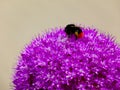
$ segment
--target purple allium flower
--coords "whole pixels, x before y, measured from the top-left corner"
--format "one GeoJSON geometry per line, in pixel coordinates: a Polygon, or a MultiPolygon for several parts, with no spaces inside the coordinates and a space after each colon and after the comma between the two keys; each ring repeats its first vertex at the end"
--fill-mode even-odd
{"type": "Polygon", "coordinates": [[[14,90],[120,90],[120,46],[115,42],[114,38],[110,35],[105,35],[104,33],[100,33],[96,30],[98,29],[86,28],[82,28],[82,29],[84,33],[84,37],[76,40],[74,36],[69,38],[67,36],[65,32],[64,33],[64,28],[57,28],[52,31],[48,32],[44,35],[43,36],[39,36],[32,40],[31,42],[21,53],[19,60],[15,69],[15,73],[13,77],[14,90]]]}

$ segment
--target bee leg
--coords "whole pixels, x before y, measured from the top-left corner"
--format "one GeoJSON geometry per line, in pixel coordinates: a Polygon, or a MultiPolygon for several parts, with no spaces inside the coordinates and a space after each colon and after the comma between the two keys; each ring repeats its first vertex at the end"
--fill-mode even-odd
{"type": "Polygon", "coordinates": [[[78,38],[75,34],[75,40],[79,39],[78,38]]]}
{"type": "Polygon", "coordinates": [[[69,34],[68,37],[69,38],[73,35],[71,34],[69,34]]]}
{"type": "Polygon", "coordinates": [[[68,38],[70,38],[70,35],[68,35],[68,38]]]}

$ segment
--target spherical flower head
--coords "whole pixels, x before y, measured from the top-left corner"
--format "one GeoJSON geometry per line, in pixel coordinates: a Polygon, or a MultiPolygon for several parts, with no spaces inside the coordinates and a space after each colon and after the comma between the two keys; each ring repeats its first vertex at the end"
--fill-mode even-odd
{"type": "Polygon", "coordinates": [[[42,36],[38,35],[35,39],[32,40],[30,44],[26,46],[24,50],[21,52],[17,65],[15,69],[15,73],[13,77],[14,90],[120,90],[120,46],[116,43],[114,38],[110,35],[107,35],[103,33],[98,32],[98,30],[94,28],[87,28],[83,27],[82,29],[84,34],[85,35],[81,38],[76,39],[74,36],[68,37],[66,33],[64,32],[64,28],[57,28],[53,30],[48,32],[42,36]]]}

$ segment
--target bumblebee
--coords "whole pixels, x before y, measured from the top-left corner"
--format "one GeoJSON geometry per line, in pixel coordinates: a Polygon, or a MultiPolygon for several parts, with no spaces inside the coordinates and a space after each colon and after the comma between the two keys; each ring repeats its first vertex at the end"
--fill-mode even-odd
{"type": "Polygon", "coordinates": [[[68,36],[69,37],[74,34],[76,38],[82,38],[83,37],[83,33],[80,27],[76,26],[73,24],[68,24],[65,28],[65,30],[64,30],[68,36]]]}

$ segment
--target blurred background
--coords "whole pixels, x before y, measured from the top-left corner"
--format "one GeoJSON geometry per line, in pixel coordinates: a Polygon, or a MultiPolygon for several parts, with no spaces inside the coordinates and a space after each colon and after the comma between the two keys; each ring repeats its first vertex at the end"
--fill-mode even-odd
{"type": "Polygon", "coordinates": [[[109,33],[115,36],[116,40],[120,43],[120,0],[0,0],[0,90],[12,90],[12,85],[11,81],[12,81],[13,68],[15,67],[17,60],[18,56],[25,45],[29,43],[31,40],[33,38],[40,33],[44,32],[48,29],[61,26],[63,27],[67,24],[71,23],[80,24],[87,26],[95,27],[99,29],[100,31],[109,33]]]}

